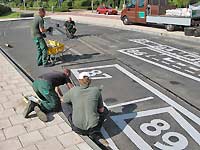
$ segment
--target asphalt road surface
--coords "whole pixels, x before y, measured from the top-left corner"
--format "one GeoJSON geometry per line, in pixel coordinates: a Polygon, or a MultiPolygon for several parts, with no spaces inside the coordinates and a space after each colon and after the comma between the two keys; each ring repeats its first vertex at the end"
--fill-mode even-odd
{"type": "Polygon", "coordinates": [[[200,41],[188,42],[180,40],[175,40],[143,33],[128,31],[117,29],[81,24],[77,24],[78,31],[75,38],[71,40],[67,39],[62,28],[63,21],[46,20],[46,26],[53,26],[54,30],[53,35],[48,35],[47,39],[53,39],[64,43],[66,48],[63,59],[57,61],[54,67],[49,68],[37,67],[35,59],[36,49],[30,34],[30,29],[31,21],[16,21],[2,22],[0,25],[0,45],[6,52],[11,57],[33,78],[43,73],[52,70],[62,70],[62,67],[67,67],[71,69],[73,74],[72,79],[78,85],[77,78],[79,72],[86,71],[90,72],[93,80],[91,84],[102,88],[102,93],[105,105],[110,109],[111,113],[110,118],[106,121],[102,132],[109,142],[112,149],[129,150],[134,150],[138,149],[147,150],[155,149],[172,150],[195,150],[200,149],[200,100],[199,102],[200,92],[199,88],[200,82],[200,56],[199,45],[200,41]],[[14,47],[10,48],[3,45],[7,43],[14,47]],[[56,27],[57,23],[61,27],[56,27]]]}

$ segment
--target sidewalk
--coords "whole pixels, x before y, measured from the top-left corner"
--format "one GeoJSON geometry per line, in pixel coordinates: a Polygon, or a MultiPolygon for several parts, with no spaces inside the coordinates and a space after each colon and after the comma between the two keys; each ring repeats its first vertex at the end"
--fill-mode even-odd
{"type": "Polygon", "coordinates": [[[24,101],[22,99],[22,93],[25,95],[30,94],[34,94],[31,86],[8,60],[0,52],[0,73],[1,71],[0,78],[0,150],[92,150],[88,144],[84,142],[82,138],[71,130],[70,126],[57,114],[53,115],[52,121],[45,123],[39,120],[37,117],[29,119],[25,119],[22,115],[25,105],[24,101]]]}

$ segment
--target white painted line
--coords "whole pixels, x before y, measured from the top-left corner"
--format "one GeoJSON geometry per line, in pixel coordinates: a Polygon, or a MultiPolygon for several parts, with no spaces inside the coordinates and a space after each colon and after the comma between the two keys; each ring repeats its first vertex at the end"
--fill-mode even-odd
{"type": "MultiPolygon", "coordinates": [[[[113,120],[119,127],[129,138],[140,150],[153,150],[150,145],[145,142],[132,128],[128,125],[127,124],[124,120],[117,120],[117,121],[115,120],[111,117],[113,120]]],[[[134,118],[134,116],[131,117],[134,118]]]]}
{"type": "Polygon", "coordinates": [[[65,49],[67,49],[74,53],[74,54],[81,55],[83,55],[81,53],[74,49],[69,47],[65,46],[65,49]]]}
{"type": "Polygon", "coordinates": [[[168,65],[171,64],[165,61],[160,61],[163,63],[168,65]]]}
{"type": "Polygon", "coordinates": [[[171,65],[174,67],[178,69],[183,69],[180,67],[175,65],[171,65]]]}
{"type": "Polygon", "coordinates": [[[159,97],[164,101],[175,108],[189,118],[199,125],[200,125],[200,118],[186,109],[182,106],[174,101],[170,98],[159,91],[150,85],[139,78],[128,71],[119,65],[117,64],[115,64],[116,69],[117,68],[125,74],[134,80],[147,89],[159,97]]]}
{"type": "Polygon", "coordinates": [[[104,127],[103,128],[102,126],[101,131],[102,134],[109,144],[109,145],[112,149],[113,150],[119,150],[115,144],[106,131],[104,127]]]}
{"type": "MultiPolygon", "coordinates": [[[[200,133],[184,119],[174,108],[170,107],[163,107],[165,108],[160,108],[156,109],[143,111],[139,112],[137,112],[126,114],[121,115],[113,116],[111,118],[123,131],[126,135],[130,138],[127,134],[133,133],[133,130],[124,120],[137,118],[146,116],[150,116],[165,113],[169,113],[179,124],[200,146],[200,133]],[[123,130],[126,126],[127,128],[127,130],[123,130]]],[[[134,135],[133,139],[138,138],[136,137],[140,135],[134,135]]],[[[135,142],[136,145],[138,145],[138,143],[135,142]]]]}
{"type": "MultiPolygon", "coordinates": [[[[145,88],[147,89],[156,95],[164,101],[176,109],[187,117],[189,118],[199,125],[200,125],[200,118],[182,106],[170,98],[153,87],[136,76],[130,72],[128,71],[124,68],[117,64],[112,65],[98,66],[86,68],[74,69],[71,70],[74,74],[78,80],[78,71],[81,70],[96,69],[105,68],[114,67],[116,68],[132,79],[134,80],[145,88]]],[[[133,56],[139,59],[143,60],[143,58],[138,57],[133,55],[133,56]]],[[[200,79],[199,78],[195,78],[192,76],[195,80],[200,81],[200,79]]],[[[122,53],[124,53],[126,54],[123,50],[122,53]]],[[[128,55],[132,56],[128,53],[127,55],[128,55]]],[[[147,61],[145,58],[144,61],[147,61]]],[[[170,70],[171,72],[171,68],[169,68],[170,70]]],[[[152,63],[151,61],[148,62],[152,63]]],[[[178,71],[177,71],[178,73],[180,72],[178,71]]],[[[166,67],[165,65],[164,67],[166,67]]],[[[174,70],[173,68],[172,70],[174,70]]],[[[186,75],[188,75],[187,73],[186,75]]]]}
{"type": "Polygon", "coordinates": [[[192,70],[196,71],[200,71],[200,69],[195,67],[190,66],[189,68],[192,70]]]}
{"type": "Polygon", "coordinates": [[[163,60],[174,63],[176,61],[170,60],[173,58],[166,57],[168,58],[163,58],[163,60]]]}
{"type": "Polygon", "coordinates": [[[159,61],[159,59],[155,58],[151,58],[152,60],[159,61]]]}
{"type": "Polygon", "coordinates": [[[156,55],[145,55],[145,57],[154,57],[158,55],[156,55]]]}
{"type": "Polygon", "coordinates": [[[185,69],[186,72],[193,74],[194,74],[196,73],[189,70],[185,69]]]}
{"type": "Polygon", "coordinates": [[[126,52],[122,50],[119,50],[119,52],[123,53],[130,56],[144,61],[151,64],[155,65],[159,67],[170,71],[186,77],[196,81],[200,82],[200,78],[198,78],[189,74],[179,71],[169,67],[163,65],[152,61],[146,59],[132,54],[126,52]]]}
{"type": "Polygon", "coordinates": [[[118,104],[109,106],[106,107],[109,109],[113,109],[111,108],[119,107],[132,104],[146,101],[154,99],[154,97],[148,97],[144,98],[131,101],[118,104]]]}
{"type": "Polygon", "coordinates": [[[178,65],[182,66],[183,67],[188,66],[184,64],[179,62],[180,63],[175,63],[178,65]]]}

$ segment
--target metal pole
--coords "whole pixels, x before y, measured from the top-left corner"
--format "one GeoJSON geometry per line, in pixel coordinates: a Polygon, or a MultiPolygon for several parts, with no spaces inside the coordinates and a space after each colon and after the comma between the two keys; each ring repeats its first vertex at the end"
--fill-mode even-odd
{"type": "Polygon", "coordinates": [[[26,10],[26,0],[22,0],[24,1],[24,10],[26,10]]]}
{"type": "Polygon", "coordinates": [[[91,2],[92,12],[93,14],[94,5],[93,0],[91,2]]]}

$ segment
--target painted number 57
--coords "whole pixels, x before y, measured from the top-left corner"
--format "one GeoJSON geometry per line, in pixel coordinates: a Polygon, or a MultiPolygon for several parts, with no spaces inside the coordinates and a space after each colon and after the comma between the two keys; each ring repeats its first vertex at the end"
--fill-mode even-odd
{"type": "Polygon", "coordinates": [[[106,73],[104,73],[100,70],[92,70],[88,72],[90,75],[92,80],[93,79],[107,79],[112,78],[112,76],[106,73]]]}
{"type": "MultiPolygon", "coordinates": [[[[188,145],[188,139],[187,141],[186,137],[179,133],[175,132],[166,132],[162,137],[163,143],[167,143],[165,144],[163,144],[159,142],[157,142],[153,145],[160,149],[165,150],[181,150],[185,149],[188,145]],[[169,145],[166,145],[167,144],[169,145]]],[[[155,119],[148,123],[143,123],[140,127],[141,130],[146,134],[150,136],[157,136],[161,134],[162,130],[166,130],[170,129],[170,125],[165,121],[160,119],[155,119]]]]}

